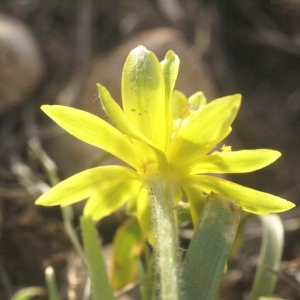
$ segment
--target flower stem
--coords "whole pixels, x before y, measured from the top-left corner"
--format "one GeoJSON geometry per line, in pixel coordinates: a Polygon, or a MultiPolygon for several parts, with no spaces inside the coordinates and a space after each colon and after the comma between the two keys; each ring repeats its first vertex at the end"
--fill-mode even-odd
{"type": "Polygon", "coordinates": [[[160,300],[179,300],[179,270],[178,266],[179,254],[179,248],[177,224],[174,213],[174,189],[171,184],[169,184],[160,178],[156,177],[150,183],[151,209],[154,226],[153,230],[157,241],[155,248],[157,267],[160,279],[160,300]]]}

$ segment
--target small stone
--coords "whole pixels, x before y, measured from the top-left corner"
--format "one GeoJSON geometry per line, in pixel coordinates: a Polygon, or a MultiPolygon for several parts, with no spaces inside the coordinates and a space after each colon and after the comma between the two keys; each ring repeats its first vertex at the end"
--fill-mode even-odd
{"type": "Polygon", "coordinates": [[[38,44],[27,25],[16,19],[0,14],[0,116],[1,116],[21,102],[36,88],[42,77],[44,69],[44,66],[38,44]]]}

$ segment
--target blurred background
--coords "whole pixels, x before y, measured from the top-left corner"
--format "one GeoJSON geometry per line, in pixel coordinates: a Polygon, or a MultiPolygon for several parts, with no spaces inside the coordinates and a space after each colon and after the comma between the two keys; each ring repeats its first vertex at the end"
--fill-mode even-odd
{"type": "MultiPolygon", "coordinates": [[[[52,264],[56,271],[63,299],[67,299],[68,287],[73,284],[70,272],[76,261],[63,228],[59,209],[35,207],[34,200],[49,187],[49,179],[41,166],[40,160],[47,160],[46,153],[55,162],[60,179],[90,167],[100,156],[101,164],[114,163],[114,157],[104,157],[100,150],[85,144],[66,134],[43,115],[39,108],[43,104],[59,104],[72,106],[89,111],[107,120],[99,104],[96,86],[98,82],[106,86],[116,100],[121,102],[120,83],[123,64],[129,52],[138,45],[144,45],[161,59],[170,48],[180,56],[181,64],[176,88],[189,96],[197,91],[203,91],[209,100],[238,92],[243,95],[242,107],[233,126],[233,131],[226,141],[234,150],[262,148],[278,149],[283,155],[275,164],[258,172],[229,177],[235,182],[280,196],[298,204],[300,199],[300,2],[293,0],[247,0],[243,1],[167,0],[0,0],[0,299],[9,299],[19,287],[44,285],[43,273],[45,266],[52,264]]],[[[300,210],[296,208],[282,215],[286,233],[283,270],[290,280],[299,281],[300,272],[300,210]]],[[[244,299],[251,282],[255,262],[242,262],[237,272],[224,283],[225,299],[244,299]]],[[[116,216],[99,223],[99,227],[105,243],[110,243],[113,231],[124,217],[116,216]]],[[[291,299],[300,299],[299,291],[283,280],[278,286],[278,293],[291,299]]],[[[75,208],[79,216],[81,206],[75,208]]]]}

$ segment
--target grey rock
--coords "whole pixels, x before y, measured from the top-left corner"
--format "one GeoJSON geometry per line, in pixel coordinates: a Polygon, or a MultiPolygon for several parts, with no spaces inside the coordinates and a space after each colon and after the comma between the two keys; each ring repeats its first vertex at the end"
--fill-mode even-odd
{"type": "Polygon", "coordinates": [[[44,66],[38,44],[33,35],[27,26],[19,20],[0,14],[0,116],[4,114],[26,98],[34,89],[37,86],[41,79],[44,71],[44,66]]]}

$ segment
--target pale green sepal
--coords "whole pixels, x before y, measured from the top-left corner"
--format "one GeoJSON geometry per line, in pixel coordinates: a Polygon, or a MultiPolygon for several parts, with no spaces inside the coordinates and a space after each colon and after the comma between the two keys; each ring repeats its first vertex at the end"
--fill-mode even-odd
{"type": "Polygon", "coordinates": [[[135,261],[136,258],[141,257],[145,244],[145,237],[140,228],[138,222],[136,218],[129,218],[119,227],[114,236],[113,242],[112,253],[112,257],[110,267],[110,275],[112,288],[115,290],[119,290],[129,283],[135,282],[137,278],[138,270],[135,261]]]}
{"type": "Polygon", "coordinates": [[[111,286],[110,287],[108,276],[106,270],[106,266],[104,258],[102,252],[101,242],[99,240],[98,234],[94,224],[92,220],[89,216],[80,216],[80,225],[81,229],[84,248],[88,263],[88,272],[91,282],[91,300],[115,300],[115,298],[111,286]]]}
{"type": "Polygon", "coordinates": [[[188,201],[190,205],[190,210],[193,224],[194,228],[195,228],[199,220],[200,215],[206,202],[206,198],[200,188],[194,187],[185,187],[184,190],[188,199],[188,201]]]}
{"type": "Polygon", "coordinates": [[[196,93],[189,97],[188,100],[188,105],[190,109],[194,112],[196,112],[203,106],[207,104],[207,100],[203,92],[196,92],[196,93]]]}
{"type": "Polygon", "coordinates": [[[277,271],[280,265],[284,244],[284,230],[282,222],[278,215],[271,214],[269,215],[257,215],[262,225],[263,234],[262,237],[262,243],[259,257],[258,266],[255,275],[253,285],[251,289],[249,300],[255,300],[263,296],[269,296],[273,295],[276,284],[278,277],[277,275],[270,271],[270,269],[277,271]]]}
{"type": "Polygon", "coordinates": [[[192,175],[184,179],[183,186],[196,186],[200,188],[203,192],[208,193],[212,192],[220,194],[230,199],[234,199],[238,201],[244,210],[252,213],[259,214],[267,214],[272,212],[276,213],[285,211],[295,207],[295,204],[282,198],[266,193],[251,189],[223,179],[211,176],[205,175],[192,175]]]}
{"type": "Polygon", "coordinates": [[[229,127],[235,118],[241,103],[241,95],[237,94],[238,95],[228,96],[215,100],[204,106],[196,113],[191,116],[190,119],[180,132],[178,138],[176,139],[170,159],[172,161],[176,161],[176,165],[177,169],[189,165],[206,154],[219,142],[223,139],[229,127]]]}
{"type": "Polygon", "coordinates": [[[251,172],[265,167],[271,164],[281,156],[280,152],[274,150],[264,149],[259,149],[255,150],[245,150],[229,152],[215,152],[202,158],[196,163],[192,165],[189,169],[189,174],[210,173],[242,173],[251,172]]]}
{"type": "Polygon", "coordinates": [[[91,216],[93,220],[99,220],[104,217],[109,215],[116,211],[124,205],[134,192],[140,188],[141,184],[138,180],[118,180],[116,183],[113,179],[111,185],[106,188],[99,188],[99,190],[92,194],[88,200],[84,208],[83,214],[91,216]]]}
{"type": "Polygon", "coordinates": [[[127,135],[132,138],[136,139],[149,145],[154,148],[158,148],[155,144],[145,136],[135,127],[124,113],[120,106],[116,103],[107,90],[103,85],[97,84],[98,89],[101,103],[106,113],[110,119],[114,124],[122,133],[127,135]]]}
{"type": "Polygon", "coordinates": [[[228,254],[230,250],[235,237],[238,226],[241,213],[241,208],[236,202],[230,201],[222,196],[211,193],[208,197],[204,208],[197,224],[184,261],[182,274],[183,288],[183,292],[185,299],[192,300],[213,300],[218,290],[220,281],[228,258],[228,254]]]}
{"type": "Polygon", "coordinates": [[[131,141],[117,129],[100,118],[94,115],[84,111],[70,107],[55,105],[52,106],[48,105],[44,105],[40,108],[60,126],[75,137],[87,143],[100,148],[108,152],[129,164],[138,170],[142,169],[135,149],[131,141]]]}
{"type": "Polygon", "coordinates": [[[159,62],[157,58],[153,53],[149,51],[143,46],[140,46],[131,51],[126,60],[122,75],[122,94],[123,108],[127,118],[131,120],[132,124],[138,128],[138,130],[154,143],[160,150],[164,150],[166,141],[166,125],[165,102],[165,86],[163,73],[159,62]]]}
{"type": "Polygon", "coordinates": [[[38,205],[50,206],[59,205],[64,206],[78,202],[89,197],[93,194],[113,185],[114,182],[124,180],[137,179],[137,173],[125,167],[119,166],[104,166],[83,171],[61,182],[39,197],[35,203],[38,205]]]}

